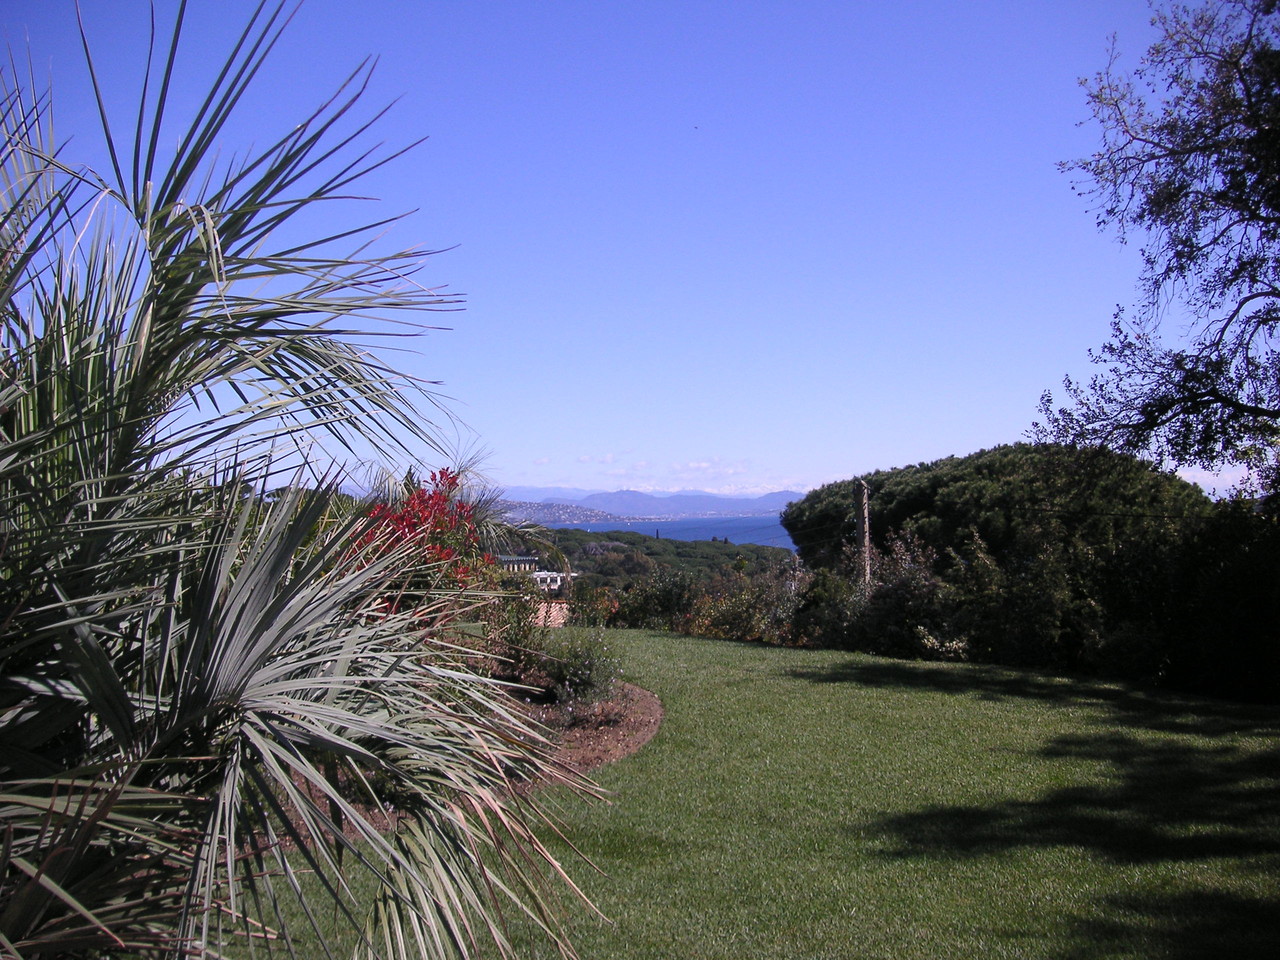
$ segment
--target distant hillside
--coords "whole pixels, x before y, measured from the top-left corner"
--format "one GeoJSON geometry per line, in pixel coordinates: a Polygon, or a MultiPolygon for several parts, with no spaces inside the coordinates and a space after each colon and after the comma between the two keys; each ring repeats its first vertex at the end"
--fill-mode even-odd
{"type": "Polygon", "coordinates": [[[543,502],[534,502],[502,499],[497,502],[497,506],[509,520],[526,522],[540,525],[607,522],[622,519],[612,514],[573,503],[543,502]]]}
{"type": "Polygon", "coordinates": [[[777,492],[755,497],[734,497],[703,493],[684,493],[668,495],[656,495],[635,491],[620,491],[611,493],[597,493],[578,498],[550,497],[542,502],[582,507],[623,518],[648,519],[668,519],[725,516],[757,516],[776,515],[791,502],[802,498],[803,494],[789,491],[777,492]]]}
{"type": "Polygon", "coordinates": [[[794,554],[788,549],[753,544],[656,538],[630,531],[612,531],[604,534],[575,529],[556,529],[553,533],[554,542],[574,571],[581,576],[573,588],[608,586],[616,590],[625,590],[637,581],[663,571],[681,571],[704,583],[718,578],[750,577],[783,567],[790,570],[794,562],[794,554]]]}

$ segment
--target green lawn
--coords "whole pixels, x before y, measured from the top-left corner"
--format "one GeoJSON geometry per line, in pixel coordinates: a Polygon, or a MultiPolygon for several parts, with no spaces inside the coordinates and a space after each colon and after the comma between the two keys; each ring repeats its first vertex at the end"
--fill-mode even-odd
{"type": "Polygon", "coordinates": [[[1280,711],[1144,693],[1125,687],[1003,669],[901,662],[835,652],[767,648],[628,630],[614,637],[628,679],[658,693],[668,710],[662,730],[639,754],[598,772],[597,779],[614,793],[611,805],[559,805],[567,833],[605,873],[597,876],[577,863],[573,872],[611,922],[576,915],[572,930],[585,960],[765,958],[1055,958],[1268,958],[1280,956],[1280,711]]]}

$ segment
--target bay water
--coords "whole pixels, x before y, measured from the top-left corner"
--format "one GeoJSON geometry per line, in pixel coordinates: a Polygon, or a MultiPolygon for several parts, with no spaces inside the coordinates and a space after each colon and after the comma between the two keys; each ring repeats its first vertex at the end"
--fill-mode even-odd
{"type": "Polygon", "coordinates": [[[776,516],[750,516],[707,517],[653,520],[618,520],[583,523],[554,523],[545,525],[551,528],[573,528],[595,532],[624,531],[671,539],[688,541],[717,539],[731,543],[754,544],[795,550],[792,541],[776,516]]]}

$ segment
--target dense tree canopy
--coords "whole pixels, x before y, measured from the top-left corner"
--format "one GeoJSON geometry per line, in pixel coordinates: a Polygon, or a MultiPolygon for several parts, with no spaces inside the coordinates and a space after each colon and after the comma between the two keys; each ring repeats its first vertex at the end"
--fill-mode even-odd
{"type": "Polygon", "coordinates": [[[571,528],[551,530],[550,537],[582,584],[625,589],[635,581],[661,570],[683,573],[703,583],[732,572],[752,574],[771,569],[790,560],[791,553],[784,548],[716,541],[688,541],[669,538],[658,538],[630,531],[594,532],[571,528]]]}
{"type": "MultiPolygon", "coordinates": [[[[797,633],[808,640],[903,656],[982,660],[1118,673],[1154,679],[1169,675],[1174,625],[1186,621],[1186,597],[1221,596],[1221,584],[1208,585],[1212,573],[1199,559],[1207,549],[1229,557],[1232,538],[1219,536],[1219,510],[1199,488],[1132,456],[1097,448],[1018,444],[905,468],[877,472],[820,488],[789,507],[782,518],[803,559],[818,574],[798,613],[797,633]],[[869,486],[873,577],[864,584],[853,517],[861,480],[869,486]]],[[[1196,636],[1188,641],[1198,656],[1204,642],[1196,636]]]]}
{"type": "Polygon", "coordinates": [[[1275,350],[1280,298],[1280,20],[1275,0],[1214,0],[1192,9],[1175,4],[1155,12],[1159,38],[1130,72],[1114,51],[1107,67],[1085,86],[1103,141],[1095,155],[1063,166],[1084,176],[1080,189],[1095,201],[1099,226],[1143,242],[1142,297],[1132,317],[1117,313],[1112,338],[1093,359],[1106,369],[1087,384],[1066,382],[1072,404],[1058,408],[1047,393],[1042,406],[1045,435],[1105,443],[1171,460],[1211,467],[1233,462],[1274,470],[1280,425],[1280,354],[1275,350]],[[1188,333],[1184,343],[1169,347],[1160,340],[1161,321],[1172,321],[1188,333]]]}
{"type": "Polygon", "coordinates": [[[909,534],[940,555],[963,547],[976,535],[996,556],[1006,556],[1040,536],[1069,537],[1087,542],[1091,550],[1118,549],[1159,525],[1183,522],[1183,518],[1207,514],[1211,503],[1198,487],[1137,458],[1100,449],[1078,449],[1052,444],[1014,444],[909,467],[875,471],[862,477],[822,486],[788,507],[781,519],[805,563],[816,568],[840,566],[854,543],[855,486],[865,480],[871,492],[871,527],[874,546],[884,549],[894,537],[909,534]]]}

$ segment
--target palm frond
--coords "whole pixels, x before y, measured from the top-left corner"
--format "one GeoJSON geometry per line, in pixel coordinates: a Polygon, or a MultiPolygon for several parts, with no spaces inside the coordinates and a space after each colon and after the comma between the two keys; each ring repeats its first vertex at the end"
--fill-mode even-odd
{"type": "Polygon", "coordinates": [[[485,596],[435,587],[401,597],[406,576],[431,584],[433,573],[411,549],[359,538],[367,519],[334,491],[314,453],[370,448],[386,459],[438,448],[429,386],[402,375],[368,349],[368,341],[421,330],[423,311],[450,310],[459,302],[417,283],[423,252],[377,253],[367,244],[388,218],[284,240],[299,215],[350,196],[352,184],[399,154],[360,146],[377,117],[356,117],[371,68],[361,65],[314,114],[266,148],[224,165],[214,149],[290,15],[287,3],[262,0],[185,126],[171,127],[184,1],[167,42],[148,62],[135,118],[113,127],[85,39],[109,170],[105,176],[76,164],[54,140],[50,99],[14,67],[0,73],[0,834],[0,948],[16,957],[124,952],[178,957],[192,950],[222,954],[242,942],[295,950],[291,901],[315,932],[322,914],[337,910],[372,955],[469,956],[477,937],[505,946],[503,910],[527,913],[567,950],[543,884],[565,875],[532,830],[542,815],[513,788],[521,779],[553,777],[589,793],[591,786],[553,763],[540,734],[519,716],[502,685],[473,673],[450,631],[485,596]],[[316,489],[266,493],[286,464],[299,464],[316,489]],[[381,891],[373,911],[348,880],[354,869],[381,891]],[[394,830],[384,832],[383,805],[395,801],[394,830]]]}
{"type": "Polygon", "coordinates": [[[170,920],[184,897],[182,878],[191,868],[191,797],[134,786],[130,780],[137,767],[73,771],[61,778],[9,781],[0,794],[0,823],[4,824],[0,857],[0,926],[6,949],[14,957],[54,956],[108,950],[132,951],[142,955],[170,955],[181,945],[170,920]]]}

